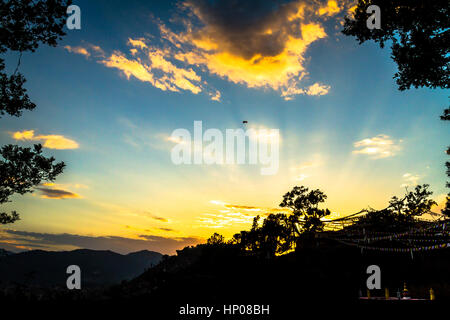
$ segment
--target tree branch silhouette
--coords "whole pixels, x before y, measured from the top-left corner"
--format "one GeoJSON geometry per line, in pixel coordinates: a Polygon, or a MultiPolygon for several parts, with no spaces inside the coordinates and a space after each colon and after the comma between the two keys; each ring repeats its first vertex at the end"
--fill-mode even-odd
{"type": "MultiPolygon", "coordinates": [[[[19,59],[13,75],[7,75],[4,59],[0,58],[0,118],[6,114],[17,117],[21,116],[23,110],[33,110],[36,106],[30,99],[24,86],[26,79],[19,71],[23,52],[34,52],[42,44],[56,46],[58,41],[65,33],[63,29],[66,19],[66,8],[72,1],[58,0],[1,0],[0,5],[0,55],[10,51],[19,52],[19,59]]],[[[63,170],[65,166],[64,162],[52,163],[56,160],[52,157],[48,158],[42,155],[42,145],[35,145],[33,149],[10,145],[6,145],[0,149],[0,204],[7,202],[14,193],[23,194],[33,192],[32,187],[39,185],[43,181],[53,181],[63,170]]],[[[10,213],[0,212],[0,224],[12,223],[18,220],[19,216],[15,210],[10,213]]]]}

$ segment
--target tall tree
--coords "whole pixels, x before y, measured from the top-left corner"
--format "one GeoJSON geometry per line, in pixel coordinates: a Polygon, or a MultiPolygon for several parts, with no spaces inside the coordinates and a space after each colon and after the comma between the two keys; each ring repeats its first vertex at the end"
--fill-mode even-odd
{"type": "MultiPolygon", "coordinates": [[[[379,44],[382,49],[387,42],[391,41],[391,56],[398,66],[398,72],[394,74],[399,90],[403,91],[412,87],[423,87],[448,89],[450,85],[449,77],[450,73],[450,6],[448,0],[358,0],[353,17],[346,17],[343,32],[347,35],[356,37],[360,44],[372,40],[379,44]],[[381,13],[381,29],[368,29],[366,23],[369,15],[366,11],[371,4],[379,6],[381,13]]],[[[446,207],[442,212],[450,217],[450,197],[447,197],[446,207]]],[[[444,120],[450,120],[450,109],[446,108],[440,119],[444,120]]],[[[448,177],[450,173],[450,163],[446,163],[448,177]]],[[[450,154],[450,147],[446,152],[450,154]]]]}
{"type": "Polygon", "coordinates": [[[252,227],[250,231],[242,231],[238,234],[235,234],[231,242],[230,243],[238,245],[242,250],[247,250],[257,254],[263,257],[269,258],[273,257],[277,254],[281,254],[291,249],[294,238],[290,228],[288,216],[284,214],[269,214],[260,224],[260,216],[256,216],[253,221],[252,227]]]}
{"type": "Polygon", "coordinates": [[[428,190],[429,186],[428,184],[416,185],[413,191],[407,191],[403,198],[399,198],[395,196],[392,197],[387,208],[380,210],[369,210],[367,214],[359,218],[352,227],[362,228],[363,227],[372,231],[386,231],[399,232],[407,230],[417,222],[416,218],[430,212],[431,208],[438,203],[430,198],[432,192],[428,190]]]}
{"type": "MultiPolygon", "coordinates": [[[[441,212],[448,217],[450,217],[450,193],[448,193],[446,198],[446,202],[445,206],[442,210],[441,212]]],[[[443,115],[441,116],[441,120],[448,121],[450,120],[450,108],[446,108],[448,109],[445,109],[443,115]]],[[[445,165],[446,167],[446,171],[447,177],[450,177],[450,162],[446,161],[445,165]]],[[[450,183],[448,180],[446,184],[447,188],[450,188],[450,183]]],[[[448,147],[447,150],[447,155],[450,155],[450,147],[448,147]]]]}
{"type": "Polygon", "coordinates": [[[295,226],[295,230],[299,233],[314,233],[323,230],[324,225],[321,218],[330,214],[329,209],[319,209],[318,206],[325,201],[327,197],[323,192],[318,189],[309,191],[308,187],[300,186],[301,187],[295,186],[291,191],[286,193],[283,197],[283,200],[280,206],[292,209],[291,224],[295,226]]]}
{"type": "MultiPolygon", "coordinates": [[[[58,40],[65,34],[63,30],[66,19],[66,10],[71,1],[61,0],[1,0],[0,5],[0,54],[4,54],[9,51],[18,53],[18,62],[13,73],[8,76],[4,59],[0,58],[0,118],[6,114],[12,116],[20,116],[23,110],[33,110],[36,106],[30,99],[24,86],[26,79],[19,71],[20,63],[23,52],[34,52],[42,44],[56,46],[58,40]]],[[[33,149],[7,145],[0,149],[0,204],[7,202],[14,193],[22,194],[33,191],[32,187],[37,185],[46,180],[52,181],[62,172],[65,165],[63,162],[53,164],[55,160],[53,157],[47,158],[42,155],[42,146],[36,144],[33,149]]],[[[19,219],[18,212],[14,211],[9,214],[4,212],[0,212],[0,224],[11,223],[19,219]]]]}
{"type": "Polygon", "coordinates": [[[449,50],[450,36],[450,8],[448,0],[358,0],[353,19],[346,16],[343,32],[344,34],[356,37],[360,44],[370,40],[377,42],[382,49],[387,42],[391,41],[391,57],[397,63],[398,71],[394,76],[401,91],[412,87],[449,88],[450,62],[449,50]],[[379,6],[381,13],[381,29],[368,29],[367,22],[369,15],[366,11],[371,4],[379,6]]]}
{"type": "Polygon", "coordinates": [[[213,246],[219,246],[225,244],[225,241],[223,236],[217,233],[214,233],[209,239],[208,237],[207,243],[208,245],[213,246]]]}

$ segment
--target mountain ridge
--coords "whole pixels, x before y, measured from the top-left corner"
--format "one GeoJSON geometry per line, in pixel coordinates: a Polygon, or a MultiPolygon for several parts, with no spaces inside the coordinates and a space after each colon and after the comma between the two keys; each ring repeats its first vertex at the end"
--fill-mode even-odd
{"type": "Polygon", "coordinates": [[[77,249],[70,251],[56,251],[32,250],[9,254],[5,249],[0,249],[0,255],[2,258],[0,261],[0,285],[22,284],[46,287],[57,286],[66,287],[66,280],[69,275],[66,272],[68,265],[78,265],[81,270],[81,276],[82,286],[89,287],[108,285],[118,283],[124,280],[132,279],[160,262],[162,258],[162,254],[154,251],[144,250],[127,254],[122,254],[107,250],[77,249]]]}

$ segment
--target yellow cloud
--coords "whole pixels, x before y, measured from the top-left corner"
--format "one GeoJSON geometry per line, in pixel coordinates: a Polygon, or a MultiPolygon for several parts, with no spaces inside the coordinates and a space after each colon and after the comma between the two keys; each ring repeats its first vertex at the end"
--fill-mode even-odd
{"type": "Polygon", "coordinates": [[[65,136],[57,135],[39,135],[41,136],[36,136],[36,139],[41,140],[45,140],[43,146],[50,149],[75,149],[79,147],[78,143],[73,140],[63,137],[65,136]]]}
{"type": "Polygon", "coordinates": [[[311,44],[327,37],[323,23],[330,17],[345,13],[349,8],[350,0],[341,1],[331,0],[324,4],[317,1],[306,2],[300,0],[278,5],[275,9],[263,10],[260,18],[254,19],[251,6],[243,6],[244,10],[237,10],[234,3],[225,4],[223,8],[217,4],[194,0],[186,0],[180,8],[189,12],[183,21],[185,30],[175,32],[161,22],[158,23],[160,37],[167,42],[162,48],[150,44],[150,40],[143,38],[128,38],[127,43],[131,46],[130,57],[119,51],[114,51],[110,56],[99,61],[105,66],[121,70],[129,80],[131,76],[141,81],[146,82],[164,91],[189,91],[195,94],[205,91],[213,101],[221,101],[221,93],[213,89],[200,77],[199,72],[207,72],[237,84],[241,84],[251,88],[269,88],[279,92],[285,100],[291,100],[297,95],[310,95],[321,96],[329,93],[330,87],[316,82],[308,86],[301,84],[308,73],[306,69],[307,51],[311,44]],[[248,23],[241,23],[248,17],[253,19],[248,23]]]}
{"type": "MultiPolygon", "coordinates": [[[[128,80],[132,76],[138,79],[145,82],[149,82],[155,86],[156,86],[155,80],[153,79],[153,75],[148,71],[148,67],[135,60],[130,60],[126,58],[123,54],[119,52],[114,52],[108,59],[101,61],[105,66],[118,69],[122,71],[126,76],[128,80]]],[[[161,90],[166,90],[166,87],[160,87],[161,90]]]]}
{"type": "Polygon", "coordinates": [[[281,5],[277,11],[270,14],[262,21],[233,33],[232,28],[224,28],[208,16],[213,8],[209,7],[205,9],[204,4],[189,0],[185,5],[197,19],[203,22],[204,26],[196,29],[189,24],[188,30],[182,38],[169,35],[171,31],[166,27],[162,25],[166,38],[179,47],[189,44],[191,48],[173,55],[177,59],[194,66],[205,66],[209,72],[238,84],[243,84],[250,88],[270,88],[281,92],[281,96],[288,101],[298,94],[323,95],[328,93],[329,87],[317,83],[306,89],[300,88],[299,81],[307,74],[304,64],[307,49],[311,43],[328,36],[318,18],[322,15],[333,15],[342,11],[345,6],[340,6],[334,1],[329,1],[325,7],[320,8],[314,3],[307,4],[302,1],[296,1],[287,5],[281,5]]]}
{"type": "MultiPolygon", "coordinates": [[[[302,38],[288,37],[286,41],[284,50],[276,56],[263,56],[259,54],[247,59],[230,52],[217,50],[216,52],[202,51],[204,46],[197,47],[194,51],[186,53],[179,53],[175,57],[192,65],[205,65],[211,73],[227,79],[232,82],[244,84],[251,88],[269,87],[275,90],[282,90],[282,97],[290,97],[297,94],[304,94],[305,90],[297,88],[297,80],[305,69],[303,65],[303,57],[308,46],[315,41],[326,36],[324,29],[318,24],[311,23],[301,25],[300,30],[302,34],[302,38]]],[[[202,44],[206,42],[210,43],[207,49],[220,48],[220,43],[218,42],[211,46],[211,39],[203,39],[202,44]]],[[[322,90],[321,94],[325,94],[328,91],[322,90]]]]}
{"type": "Polygon", "coordinates": [[[136,47],[142,49],[146,48],[147,46],[144,41],[146,39],[140,38],[142,39],[135,39],[129,38],[128,41],[128,43],[134,47],[136,47]]]}
{"type": "Polygon", "coordinates": [[[21,132],[20,131],[16,132],[13,133],[12,136],[15,140],[32,140],[34,136],[34,130],[25,130],[21,132]]]}
{"type": "Polygon", "coordinates": [[[96,45],[90,44],[88,43],[83,46],[73,46],[67,45],[63,47],[69,52],[82,55],[88,58],[92,56],[98,57],[102,57],[104,56],[104,52],[102,48],[96,45]]]}
{"type": "Polygon", "coordinates": [[[319,15],[323,15],[332,16],[342,11],[343,7],[339,7],[338,3],[336,1],[332,0],[329,0],[325,6],[319,8],[318,13],[319,15]]]}
{"type": "Polygon", "coordinates": [[[287,89],[283,89],[282,92],[281,97],[283,97],[286,101],[292,100],[294,95],[302,94],[314,96],[319,96],[327,94],[329,92],[330,86],[325,85],[321,85],[318,83],[316,83],[304,89],[299,88],[295,87],[288,87],[287,89]]]}
{"type": "Polygon", "coordinates": [[[49,182],[45,182],[47,183],[42,183],[42,186],[45,186],[50,187],[55,186],[55,183],[49,182]]]}
{"type": "Polygon", "coordinates": [[[63,47],[68,51],[72,53],[80,54],[85,56],[88,57],[91,55],[86,48],[80,46],[74,47],[67,45],[63,47]]]}
{"type": "Polygon", "coordinates": [[[270,214],[284,213],[288,214],[292,212],[288,209],[256,207],[244,205],[228,204],[222,201],[215,200],[211,200],[210,203],[225,208],[214,213],[208,212],[197,218],[197,222],[200,227],[216,229],[217,228],[221,228],[230,227],[238,225],[243,225],[250,226],[253,220],[257,215],[262,216],[266,216],[270,214]]]}
{"type": "Polygon", "coordinates": [[[43,141],[43,146],[50,149],[75,149],[79,148],[79,144],[75,141],[65,137],[61,135],[35,135],[33,130],[24,130],[23,132],[19,131],[12,133],[12,137],[16,140],[43,141]]]}
{"type": "Polygon", "coordinates": [[[221,95],[220,91],[216,90],[216,92],[215,93],[211,93],[210,95],[211,97],[210,99],[214,101],[220,102],[221,100],[221,95]]]}
{"type": "MultiPolygon", "coordinates": [[[[171,62],[166,59],[164,51],[156,48],[151,48],[147,54],[148,62],[144,63],[140,58],[133,59],[129,59],[122,53],[118,51],[114,52],[111,56],[99,62],[110,68],[116,68],[122,71],[128,79],[132,76],[141,81],[150,83],[155,87],[164,91],[170,91],[177,92],[181,90],[186,90],[196,94],[203,90],[199,83],[202,79],[191,69],[185,69],[177,67],[171,62]],[[158,71],[163,74],[159,76],[155,75],[154,70],[158,71]]],[[[136,51],[132,55],[136,55],[136,51]]]]}

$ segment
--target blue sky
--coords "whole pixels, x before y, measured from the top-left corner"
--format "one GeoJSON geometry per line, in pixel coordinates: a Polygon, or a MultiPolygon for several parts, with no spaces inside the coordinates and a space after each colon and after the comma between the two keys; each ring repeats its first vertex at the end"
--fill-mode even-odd
{"type": "MultiPolygon", "coordinates": [[[[111,1],[75,1],[82,13],[81,30],[70,30],[56,48],[42,47],[36,52],[23,54],[20,70],[26,76],[29,95],[38,107],[19,118],[1,118],[0,143],[18,143],[25,146],[35,142],[38,135],[43,143],[49,134],[76,142],[77,148],[46,148],[45,153],[67,163],[67,170],[47,189],[65,190],[75,196],[50,198],[41,190],[30,195],[15,196],[6,209],[16,209],[23,219],[4,230],[3,239],[7,239],[9,249],[29,249],[36,245],[48,249],[73,248],[81,245],[71,241],[44,240],[48,234],[67,234],[89,237],[119,237],[141,241],[151,236],[159,240],[119,248],[116,241],[112,245],[115,250],[129,251],[147,245],[152,249],[173,252],[174,248],[199,241],[216,231],[228,236],[249,226],[252,216],[275,209],[286,191],[299,184],[323,190],[328,196],[326,205],[337,215],[349,214],[368,206],[379,208],[386,206],[391,196],[403,194],[405,184],[429,183],[439,203],[446,193],[444,164],[449,133],[439,116],[448,104],[448,93],[443,90],[417,89],[399,92],[393,78],[397,66],[391,61],[388,47],[384,51],[372,43],[358,45],[356,41],[339,33],[340,23],[350,7],[349,2],[329,1],[310,11],[306,2],[287,2],[292,13],[303,4],[308,8],[294,24],[286,26],[272,17],[283,14],[281,9],[264,8],[249,15],[253,24],[265,24],[264,19],[276,21],[267,24],[270,33],[278,32],[288,40],[277,44],[282,49],[295,45],[302,46],[308,33],[303,29],[297,44],[286,29],[309,24],[322,29],[315,29],[308,34],[315,39],[306,45],[305,50],[297,50],[299,62],[292,66],[303,70],[275,81],[272,74],[253,77],[258,60],[239,69],[233,67],[249,60],[240,46],[259,28],[243,29],[243,40],[229,37],[227,29],[214,23],[220,17],[219,7],[206,7],[202,1],[192,1],[182,9],[181,2],[111,1]],[[202,120],[204,127],[222,130],[240,128],[244,119],[251,125],[279,129],[282,140],[280,148],[280,170],[273,176],[261,176],[258,168],[247,165],[175,166],[170,159],[171,142],[166,139],[177,127],[192,130],[194,120],[202,120]],[[186,74],[192,70],[202,81],[190,81],[201,90],[196,95],[190,89],[162,90],[148,81],[139,80],[132,72],[128,78],[123,68],[107,66],[114,54],[146,66],[149,52],[157,53],[177,69],[169,75],[186,74]],[[386,154],[354,153],[380,141],[389,145],[386,154]],[[161,35],[161,26],[184,39],[176,46],[161,35]],[[190,65],[175,58],[177,54],[196,53],[196,63],[190,65]],[[35,130],[33,139],[14,139],[13,133],[35,130]],[[229,65],[213,62],[222,54],[237,62],[229,65]],[[285,80],[300,93],[282,96],[289,87],[280,85],[285,80]],[[18,240],[12,229],[29,235],[18,240]],[[147,46],[132,45],[130,40],[141,41],[147,46]],[[202,42],[208,42],[214,49],[207,51],[202,42]],[[211,100],[218,90],[221,101],[211,100]],[[314,84],[322,90],[311,92],[314,84]],[[202,41],[193,46],[190,41],[202,41]]],[[[6,61],[11,70],[16,66],[17,54],[9,54],[6,61]]],[[[232,29],[242,23],[222,16],[232,29]]],[[[154,78],[164,76],[152,60],[154,78]]],[[[255,42],[253,50],[264,52],[260,42],[255,42]]],[[[257,53],[264,59],[275,55],[257,53]]]]}

